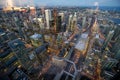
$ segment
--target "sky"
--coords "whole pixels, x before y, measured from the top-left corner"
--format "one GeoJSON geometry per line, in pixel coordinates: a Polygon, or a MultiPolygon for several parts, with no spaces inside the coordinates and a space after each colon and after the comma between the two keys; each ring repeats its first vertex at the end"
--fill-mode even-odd
{"type": "Polygon", "coordinates": [[[34,0],[35,2],[35,4],[40,5],[58,5],[71,6],[94,6],[94,3],[97,2],[98,2],[100,6],[120,6],[120,0],[34,0]]]}
{"type": "Polygon", "coordinates": [[[0,0],[0,6],[5,6],[5,5],[10,3],[10,1],[14,4],[12,5],[17,5],[22,4],[20,5],[27,4],[31,4],[34,5],[32,4],[39,6],[94,6],[96,3],[100,6],[119,6],[120,7],[119,3],[120,5],[120,0],[0,0]]]}

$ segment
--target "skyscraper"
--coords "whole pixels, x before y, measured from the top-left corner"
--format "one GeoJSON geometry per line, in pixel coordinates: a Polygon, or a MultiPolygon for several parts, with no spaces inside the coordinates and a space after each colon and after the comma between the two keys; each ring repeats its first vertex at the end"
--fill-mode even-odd
{"type": "Polygon", "coordinates": [[[86,21],[86,17],[83,17],[82,24],[83,29],[85,26],[86,21]]]}
{"type": "Polygon", "coordinates": [[[77,16],[76,12],[75,12],[73,17],[71,29],[73,31],[74,30],[76,25],[77,25],[77,16]]]}
{"type": "Polygon", "coordinates": [[[57,22],[56,31],[59,32],[61,31],[61,27],[62,21],[61,20],[61,16],[57,16],[57,22]]]}
{"type": "Polygon", "coordinates": [[[103,61],[102,68],[105,69],[111,69],[112,67],[116,67],[114,66],[119,62],[117,60],[112,58],[108,58],[108,61],[107,59],[104,63],[103,61]]]}
{"type": "Polygon", "coordinates": [[[54,29],[56,33],[57,30],[57,10],[55,8],[53,11],[54,23],[54,29]]]}
{"type": "Polygon", "coordinates": [[[111,40],[114,34],[114,30],[110,31],[109,32],[109,33],[104,43],[103,42],[102,50],[104,50],[108,45],[108,44],[111,40]]]}
{"type": "Polygon", "coordinates": [[[71,15],[73,14],[69,15],[69,19],[68,26],[68,30],[71,30],[72,19],[73,15],[71,15]]]}
{"type": "Polygon", "coordinates": [[[65,16],[63,12],[59,13],[59,16],[61,16],[61,20],[63,23],[64,19],[64,15],[65,16]]]}
{"type": "Polygon", "coordinates": [[[49,29],[50,27],[50,22],[51,16],[51,12],[48,8],[46,11],[45,9],[45,13],[46,23],[46,29],[49,29]]]}

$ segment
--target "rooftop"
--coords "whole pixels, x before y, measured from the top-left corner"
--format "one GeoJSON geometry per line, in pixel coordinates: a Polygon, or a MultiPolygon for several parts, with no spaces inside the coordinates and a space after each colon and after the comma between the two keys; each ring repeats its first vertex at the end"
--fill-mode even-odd
{"type": "Polygon", "coordinates": [[[32,39],[37,40],[43,36],[40,34],[35,33],[35,34],[29,37],[32,39]]]}
{"type": "Polygon", "coordinates": [[[86,44],[88,35],[87,33],[85,33],[81,34],[81,36],[79,38],[79,40],[75,46],[75,48],[81,51],[85,49],[86,44]]]}

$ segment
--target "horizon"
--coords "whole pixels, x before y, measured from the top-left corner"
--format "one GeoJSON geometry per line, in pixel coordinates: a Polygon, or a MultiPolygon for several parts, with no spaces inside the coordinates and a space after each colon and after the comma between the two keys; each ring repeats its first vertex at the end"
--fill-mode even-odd
{"type": "Polygon", "coordinates": [[[113,7],[120,7],[119,3],[120,5],[120,1],[118,0],[105,0],[107,1],[101,0],[87,0],[87,2],[83,0],[71,0],[67,1],[63,0],[16,0],[18,1],[14,0],[3,0],[5,1],[0,0],[0,7],[4,7],[9,5],[10,6],[26,6],[24,5],[28,6],[32,6],[30,5],[35,6],[69,6],[67,7],[72,6],[76,6],[80,7],[85,6],[86,7],[95,6],[99,6],[102,7],[100,6],[113,7]]]}

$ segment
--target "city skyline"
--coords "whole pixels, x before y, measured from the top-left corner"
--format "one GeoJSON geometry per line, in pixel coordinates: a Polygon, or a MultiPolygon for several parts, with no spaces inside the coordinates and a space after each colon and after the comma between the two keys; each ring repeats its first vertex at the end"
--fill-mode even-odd
{"type": "Polygon", "coordinates": [[[118,0],[104,0],[106,1],[102,0],[87,0],[87,2],[83,0],[71,0],[67,1],[63,0],[24,0],[26,1],[22,0],[16,0],[18,1],[12,0],[3,0],[5,1],[0,0],[0,6],[3,7],[7,5],[12,5],[9,3],[13,3],[13,6],[20,5],[20,6],[27,5],[42,6],[95,6],[95,5],[97,2],[99,6],[109,6],[113,7],[111,6],[116,7],[120,7],[119,2],[120,4],[120,1],[118,0]]]}
{"type": "Polygon", "coordinates": [[[69,1],[61,0],[5,0],[0,0],[0,58],[0,80],[120,80],[120,66],[119,68],[120,62],[120,10],[119,1],[117,0],[111,1],[113,0],[87,0],[86,2],[83,0],[67,0],[69,1]]]}

